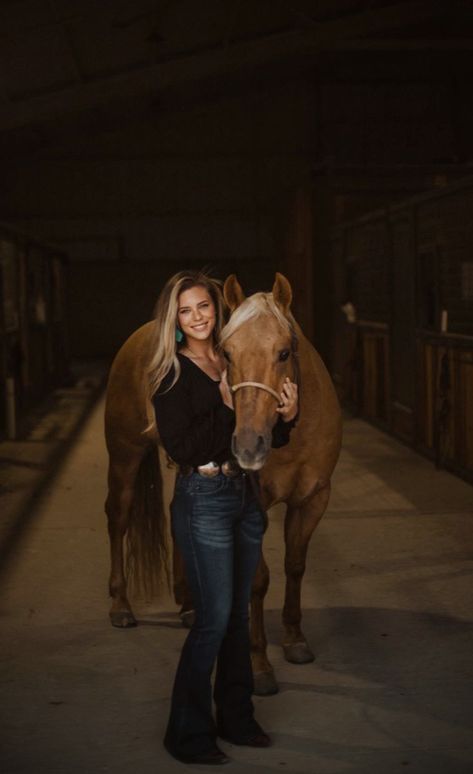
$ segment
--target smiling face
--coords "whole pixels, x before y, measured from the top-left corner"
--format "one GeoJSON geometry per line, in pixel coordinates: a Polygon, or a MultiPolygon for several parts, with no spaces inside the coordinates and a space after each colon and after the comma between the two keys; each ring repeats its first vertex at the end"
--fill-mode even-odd
{"type": "Polygon", "coordinates": [[[188,340],[206,341],[212,334],[216,323],[216,312],[214,304],[207,290],[203,286],[197,285],[182,292],[179,296],[177,322],[181,330],[188,340]]]}

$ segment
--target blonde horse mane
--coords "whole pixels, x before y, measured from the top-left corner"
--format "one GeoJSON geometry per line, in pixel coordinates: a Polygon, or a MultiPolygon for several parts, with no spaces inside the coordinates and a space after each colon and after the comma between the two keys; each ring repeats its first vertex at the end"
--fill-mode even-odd
{"type": "Polygon", "coordinates": [[[274,300],[272,293],[258,292],[244,300],[240,306],[233,313],[229,321],[224,327],[221,332],[220,341],[221,346],[225,345],[225,341],[233,335],[244,323],[265,315],[270,314],[274,316],[282,328],[293,335],[295,328],[295,321],[290,311],[286,316],[281,310],[274,300]]]}

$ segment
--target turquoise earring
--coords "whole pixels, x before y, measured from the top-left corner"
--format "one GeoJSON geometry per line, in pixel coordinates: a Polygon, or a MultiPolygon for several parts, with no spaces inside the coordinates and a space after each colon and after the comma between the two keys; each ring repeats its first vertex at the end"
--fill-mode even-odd
{"type": "Polygon", "coordinates": [[[182,331],[176,326],[175,338],[177,343],[181,343],[183,341],[184,337],[184,335],[182,331]]]}

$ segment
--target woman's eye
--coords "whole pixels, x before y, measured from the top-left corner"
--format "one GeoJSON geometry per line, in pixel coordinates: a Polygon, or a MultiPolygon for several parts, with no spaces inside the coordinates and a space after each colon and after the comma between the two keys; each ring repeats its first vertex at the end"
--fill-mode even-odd
{"type": "Polygon", "coordinates": [[[279,360],[283,362],[287,360],[289,356],[290,352],[286,349],[287,350],[282,350],[279,354],[279,360]]]}

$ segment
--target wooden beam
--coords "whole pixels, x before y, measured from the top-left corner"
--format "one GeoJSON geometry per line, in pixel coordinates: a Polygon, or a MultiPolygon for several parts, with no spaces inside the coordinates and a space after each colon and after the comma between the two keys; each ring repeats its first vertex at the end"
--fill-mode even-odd
{"type": "Polygon", "coordinates": [[[318,24],[309,30],[301,31],[290,31],[232,45],[165,61],[145,68],[102,79],[97,82],[79,83],[55,92],[37,95],[8,106],[0,105],[0,130],[7,130],[51,120],[58,116],[63,116],[104,106],[109,103],[136,96],[154,94],[186,84],[196,84],[207,79],[232,79],[278,63],[305,62],[323,51],[336,48],[342,41],[379,33],[391,29],[398,29],[404,25],[418,23],[441,14],[445,10],[443,0],[414,0],[410,2],[397,2],[385,7],[370,10],[318,24]]]}
{"type": "Polygon", "coordinates": [[[331,48],[338,51],[387,51],[391,52],[402,51],[433,51],[437,52],[448,51],[456,51],[460,52],[473,50],[473,38],[430,39],[426,38],[369,38],[365,39],[340,41],[331,48]]]}

